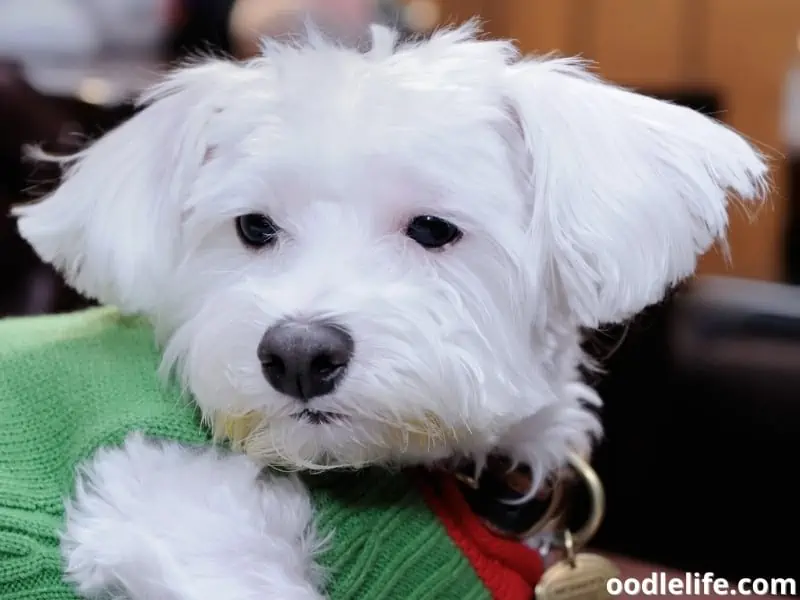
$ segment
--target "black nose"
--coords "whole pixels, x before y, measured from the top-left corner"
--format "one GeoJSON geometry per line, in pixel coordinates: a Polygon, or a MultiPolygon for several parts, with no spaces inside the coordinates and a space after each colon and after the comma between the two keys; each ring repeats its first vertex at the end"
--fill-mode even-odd
{"type": "Polygon", "coordinates": [[[305,401],[332,392],[343,376],[354,349],[354,342],[350,334],[341,327],[324,323],[302,323],[286,321],[273,326],[266,331],[258,347],[257,353],[266,379],[274,389],[285,394],[305,401]]]}

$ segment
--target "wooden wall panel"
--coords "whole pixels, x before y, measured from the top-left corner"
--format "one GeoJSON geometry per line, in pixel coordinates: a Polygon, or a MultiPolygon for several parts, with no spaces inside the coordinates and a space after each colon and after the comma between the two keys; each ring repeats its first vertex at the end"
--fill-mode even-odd
{"type": "Polygon", "coordinates": [[[460,23],[469,19],[475,16],[486,17],[485,12],[486,0],[440,0],[437,2],[439,10],[441,24],[449,24],[460,23]]]}
{"type": "Polygon", "coordinates": [[[570,0],[530,0],[526,2],[496,3],[492,34],[517,40],[522,51],[529,53],[541,53],[558,52],[562,54],[570,54],[574,53],[571,47],[574,41],[571,37],[573,5],[570,0]]]}
{"type": "Polygon", "coordinates": [[[600,73],[615,81],[651,88],[670,88],[680,83],[682,76],[680,56],[682,0],[595,0],[592,46],[587,49],[591,58],[597,61],[600,73]]]}
{"type": "Polygon", "coordinates": [[[731,273],[745,277],[779,281],[782,274],[783,231],[786,201],[782,191],[787,174],[780,158],[785,149],[779,130],[783,79],[791,60],[796,56],[795,41],[800,28],[800,3],[796,0],[708,0],[711,8],[707,34],[708,72],[714,86],[722,92],[725,109],[724,120],[747,135],[774,158],[774,177],[776,189],[771,196],[769,206],[759,212],[757,220],[751,223],[742,210],[731,211],[730,241],[733,255],[732,267],[727,270],[720,253],[712,253],[702,262],[701,273],[731,273]]]}
{"type": "MultiPolygon", "coordinates": [[[[545,52],[557,51],[569,53],[567,40],[572,20],[570,16],[573,11],[573,0],[438,0],[443,23],[460,22],[474,15],[479,16],[484,23],[484,30],[489,36],[515,39],[524,52],[545,52]]],[[[595,0],[584,0],[589,3],[595,0]]]]}

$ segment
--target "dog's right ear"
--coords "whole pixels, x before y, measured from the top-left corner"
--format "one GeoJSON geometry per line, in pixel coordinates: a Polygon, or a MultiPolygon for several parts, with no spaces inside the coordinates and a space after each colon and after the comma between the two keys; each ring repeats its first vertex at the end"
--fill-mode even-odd
{"type": "Polygon", "coordinates": [[[661,300],[669,289],[694,273],[698,258],[716,242],[726,242],[729,201],[734,198],[758,207],[769,191],[769,160],[740,134],[720,122],[691,109],[632,92],[598,79],[580,60],[547,58],[521,60],[508,67],[508,103],[520,133],[520,161],[530,204],[530,220],[527,226],[536,289],[550,306],[565,306],[578,325],[593,329],[603,325],[624,322],[648,306],[661,300]]]}
{"type": "Polygon", "coordinates": [[[209,124],[221,111],[246,69],[226,61],[212,61],[176,70],[140,98],[141,112],[76,155],[57,159],[65,170],[60,187],[39,202],[17,207],[11,213],[17,217],[20,234],[27,240],[43,260],[55,266],[78,291],[105,304],[115,305],[126,312],[148,312],[175,263],[180,245],[180,225],[186,199],[211,146],[208,134],[209,124]]]}

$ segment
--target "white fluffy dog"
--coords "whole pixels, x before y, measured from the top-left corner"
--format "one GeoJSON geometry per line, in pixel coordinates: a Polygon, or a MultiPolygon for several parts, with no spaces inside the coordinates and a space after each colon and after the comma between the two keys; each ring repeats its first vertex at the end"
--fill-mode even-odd
{"type": "Polygon", "coordinates": [[[164,346],[164,373],[176,370],[210,422],[229,415],[259,415],[243,456],[191,452],[134,438],[122,449],[103,452],[85,470],[85,484],[70,510],[65,541],[69,574],[87,596],[120,585],[133,599],[316,598],[322,594],[306,570],[314,548],[304,488],[293,478],[266,488],[255,484],[260,464],[302,469],[431,463],[464,455],[480,463],[493,451],[531,465],[538,480],[562,466],[571,449],[587,453],[601,426],[589,404],[599,402],[581,376],[580,329],[623,321],[662,297],[667,289],[693,272],[698,256],[725,235],[728,193],[753,200],[763,196],[767,171],[762,157],[735,132],[691,110],[633,93],[600,81],[577,59],[520,58],[509,42],[478,40],[471,25],[437,33],[427,41],[399,45],[392,31],[375,27],[369,52],[340,47],[314,35],[298,46],[265,43],[263,55],[243,63],[210,60],[178,69],[143,97],[143,111],[69,161],[64,182],[49,198],[18,211],[20,232],[74,287],[99,301],[150,317],[164,346]],[[198,491],[211,479],[227,482],[232,494],[218,502],[200,501],[198,491]],[[198,547],[193,577],[178,577],[169,569],[172,560],[198,547]],[[296,506],[291,518],[252,525],[277,506],[296,506]],[[128,502],[144,486],[160,489],[157,502],[128,502]],[[123,533],[132,527],[147,533],[148,547],[123,533]]]}

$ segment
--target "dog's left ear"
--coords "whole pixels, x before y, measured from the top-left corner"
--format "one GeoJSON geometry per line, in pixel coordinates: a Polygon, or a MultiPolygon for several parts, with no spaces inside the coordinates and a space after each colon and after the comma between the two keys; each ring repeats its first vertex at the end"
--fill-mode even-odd
{"type": "Polygon", "coordinates": [[[766,191],[767,168],[761,155],[731,129],[690,109],[636,94],[602,82],[585,70],[582,62],[572,59],[550,59],[536,61],[522,61],[508,66],[508,101],[522,136],[517,146],[524,168],[531,201],[530,240],[539,271],[534,275],[543,288],[556,289],[549,302],[564,302],[582,326],[590,327],[622,321],[662,298],[668,288],[694,272],[698,255],[726,235],[728,194],[747,200],[762,198],[766,191]]]}
{"type": "Polygon", "coordinates": [[[178,69],[146,93],[141,100],[143,110],[74,156],[59,160],[65,169],[62,183],[53,193],[36,203],[15,208],[11,213],[18,218],[18,230],[44,261],[54,265],[78,291],[105,304],[112,304],[127,312],[148,312],[154,305],[175,264],[180,241],[180,226],[185,200],[210,149],[207,130],[244,70],[237,65],[222,61],[211,61],[178,69]]]}

